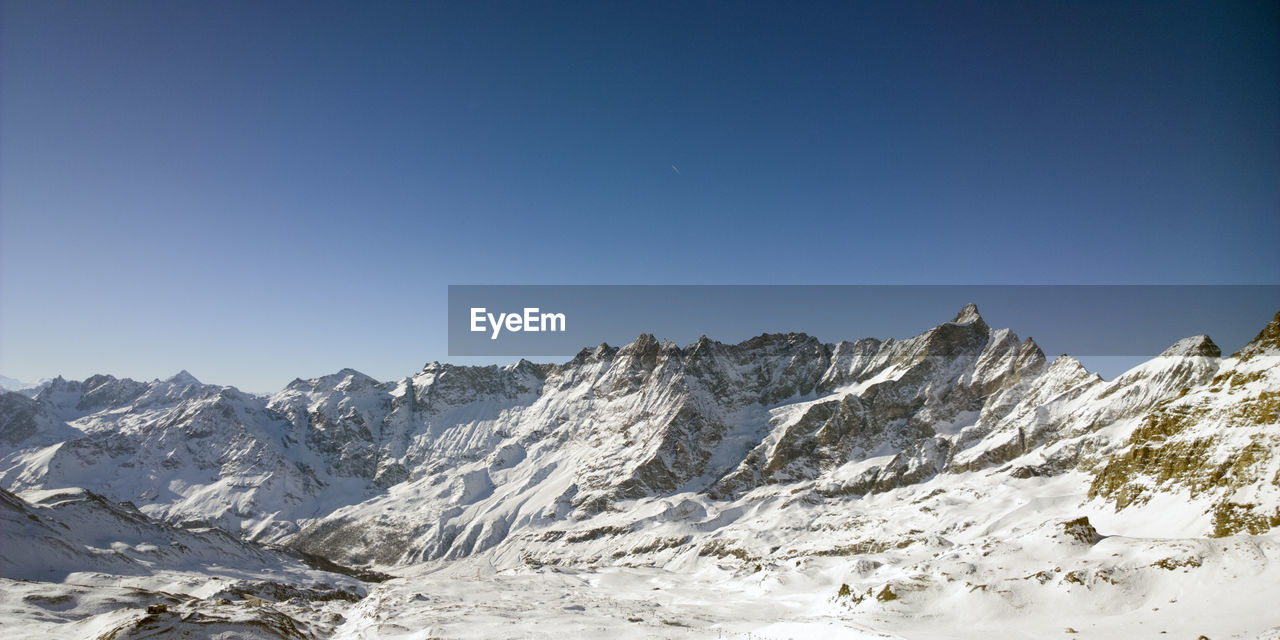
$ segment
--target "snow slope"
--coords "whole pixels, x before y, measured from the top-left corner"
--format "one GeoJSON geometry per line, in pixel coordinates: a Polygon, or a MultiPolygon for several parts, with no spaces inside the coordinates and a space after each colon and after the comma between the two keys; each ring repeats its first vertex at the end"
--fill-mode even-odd
{"type": "Polygon", "coordinates": [[[1190,337],[1112,381],[1103,381],[1066,355],[1049,362],[1034,342],[988,326],[972,304],[950,321],[911,339],[824,344],[804,334],[767,334],[733,346],[703,338],[685,348],[645,335],[620,348],[600,344],[559,365],[463,367],[432,362],[414,376],[383,383],[352,370],[294,383],[267,399],[200,383],[187,373],[149,384],[98,375],[80,383],[55,379],[34,398],[0,395],[0,486],[25,496],[57,495],[74,486],[138,506],[136,514],[193,530],[223,529],[246,541],[280,544],[348,565],[377,567],[403,577],[376,586],[330,630],[339,637],[482,637],[500,624],[521,635],[537,621],[589,635],[665,636],[886,634],[905,637],[969,637],[975,632],[1028,637],[1074,629],[1091,637],[1129,637],[1149,629],[1261,638],[1280,627],[1263,602],[1277,598],[1275,527],[1280,526],[1280,373],[1280,314],[1243,350],[1226,358],[1207,336],[1190,337]]]}
{"type": "Polygon", "coordinates": [[[324,617],[365,596],[365,588],[350,577],[312,569],[294,556],[248,544],[217,528],[184,529],[151,520],[128,504],[118,504],[83,489],[29,491],[18,495],[0,489],[0,527],[5,539],[0,551],[0,616],[7,637],[141,637],[158,630],[189,631],[202,638],[228,632],[240,637],[303,637],[314,630],[328,633],[333,625],[325,626],[324,617]]]}

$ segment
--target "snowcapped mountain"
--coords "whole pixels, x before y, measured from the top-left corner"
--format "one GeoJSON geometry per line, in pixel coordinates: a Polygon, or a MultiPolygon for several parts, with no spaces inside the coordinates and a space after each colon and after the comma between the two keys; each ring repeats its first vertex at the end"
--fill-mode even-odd
{"type": "Polygon", "coordinates": [[[51,379],[42,379],[36,382],[27,382],[1,375],[0,376],[0,390],[17,392],[32,397],[50,383],[51,379]]]}
{"type": "MultiPolygon", "coordinates": [[[[822,606],[803,615],[841,621],[870,611],[883,618],[937,608],[942,620],[973,607],[1011,607],[1055,622],[1052,603],[1066,599],[1095,614],[1109,606],[1149,609],[1166,590],[1186,587],[1170,572],[1237,563],[1274,547],[1280,520],[1280,313],[1246,348],[1226,358],[1207,336],[1189,337],[1110,382],[1065,355],[1049,362],[1035,342],[989,326],[971,304],[946,323],[910,339],[824,343],[804,334],[766,334],[732,346],[704,338],[684,347],[644,334],[628,345],[589,347],[565,364],[464,367],[431,362],[414,376],[383,383],[350,369],[316,379],[297,380],[267,399],[200,382],[186,372],[150,384],[98,375],[81,382],[54,379],[32,399],[13,392],[0,395],[0,483],[16,513],[81,486],[105,509],[125,500],[137,508],[116,518],[141,518],[172,531],[228,531],[243,545],[276,544],[337,562],[411,574],[425,567],[472,567],[477,560],[507,573],[634,567],[701,577],[709,569],[748,577],[764,591],[799,580],[809,566],[822,576],[802,578],[822,606]]],[[[361,604],[367,631],[400,598],[393,580],[361,604]]],[[[1278,572],[1264,562],[1251,582],[1200,581],[1228,596],[1278,572]]],[[[1259,615],[1221,619],[1222,629],[1264,630],[1280,621],[1259,615]]],[[[1255,600],[1243,595],[1220,609],[1230,613],[1255,600]]],[[[1164,608],[1198,616],[1194,604],[1164,608]]],[[[95,547],[77,539],[68,548],[95,547]]]]}

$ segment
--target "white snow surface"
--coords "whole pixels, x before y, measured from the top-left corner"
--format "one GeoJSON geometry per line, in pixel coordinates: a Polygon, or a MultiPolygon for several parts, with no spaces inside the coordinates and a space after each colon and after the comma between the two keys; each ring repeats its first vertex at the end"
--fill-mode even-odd
{"type": "Polygon", "coordinates": [[[400,381],[380,382],[353,370],[293,383],[267,399],[200,382],[186,372],[149,384],[99,375],[81,382],[54,379],[33,397],[0,395],[0,484],[4,489],[0,617],[9,637],[143,637],[167,628],[197,637],[463,638],[536,637],[808,638],[1141,637],[1280,637],[1280,528],[1280,372],[1280,315],[1242,352],[1224,359],[1206,335],[1192,337],[1108,383],[1066,355],[1048,363],[1034,342],[988,327],[971,305],[950,322],[909,340],[862,340],[825,345],[803,334],[764,335],[735,346],[704,339],[682,348],[646,335],[619,349],[601,344],[565,364],[464,367],[435,363],[400,381]],[[395,576],[375,584],[309,567],[287,548],[395,576]]]}

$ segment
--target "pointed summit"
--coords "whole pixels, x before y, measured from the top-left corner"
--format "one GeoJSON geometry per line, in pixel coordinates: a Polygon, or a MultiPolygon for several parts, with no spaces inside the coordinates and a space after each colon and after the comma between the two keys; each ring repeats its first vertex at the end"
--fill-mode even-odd
{"type": "Polygon", "coordinates": [[[650,333],[642,333],[632,342],[622,347],[618,351],[618,355],[652,355],[658,352],[660,344],[654,335],[650,333]]]}
{"type": "Polygon", "coordinates": [[[378,381],[370,376],[352,368],[343,368],[339,372],[321,378],[329,384],[335,384],[332,380],[337,379],[336,385],[341,389],[354,388],[369,385],[377,385],[378,381]]]}
{"type": "Polygon", "coordinates": [[[201,382],[190,373],[184,369],[164,381],[164,382],[177,385],[201,385],[201,382]]]}
{"type": "Polygon", "coordinates": [[[645,348],[657,345],[658,341],[652,333],[642,333],[630,344],[638,348],[645,348]]]}
{"type": "Polygon", "coordinates": [[[968,324],[981,319],[977,306],[973,303],[969,303],[963,307],[951,322],[955,324],[968,324]]]}
{"type": "Polygon", "coordinates": [[[1202,334],[1179,340],[1163,352],[1158,357],[1188,357],[1195,356],[1216,358],[1221,357],[1221,349],[1206,335],[1202,334]]]}

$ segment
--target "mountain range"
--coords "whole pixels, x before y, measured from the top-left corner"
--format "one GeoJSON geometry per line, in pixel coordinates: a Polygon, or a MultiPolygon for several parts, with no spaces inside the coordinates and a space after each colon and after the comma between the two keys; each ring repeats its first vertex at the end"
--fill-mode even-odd
{"type": "MultiPolygon", "coordinates": [[[[98,374],[82,381],[50,380],[33,397],[12,391],[0,394],[0,477],[6,516],[0,574],[4,580],[65,586],[76,573],[206,576],[214,557],[233,558],[241,582],[170,604],[174,611],[205,615],[247,579],[312,595],[271,609],[273,630],[293,625],[301,636],[379,637],[431,627],[445,637],[485,636],[485,619],[522,619],[523,613],[465,599],[476,611],[455,622],[440,622],[444,603],[415,599],[436,574],[497,591],[518,583],[531,594],[560,594],[546,580],[572,575],[611,595],[601,609],[564,609],[557,626],[586,616],[607,635],[847,633],[934,637],[964,620],[967,629],[1078,630],[1125,637],[1140,624],[1182,631],[1177,622],[1200,621],[1205,631],[1261,638],[1280,629],[1280,617],[1255,603],[1279,597],[1280,503],[1280,312],[1243,349],[1226,357],[1207,335],[1189,337],[1111,381],[1101,379],[1067,354],[1049,360],[1034,341],[988,325],[972,304],[949,321],[910,339],[866,339],[828,344],[803,334],[765,334],[735,345],[703,338],[684,347],[643,334],[626,346],[586,348],[567,363],[472,367],[433,363],[403,379],[383,383],[351,369],[292,383],[268,398],[200,382],[187,372],[148,383],[98,374]],[[688,589],[715,578],[734,580],[740,603],[785,596],[794,608],[754,607],[749,613],[687,599],[669,604],[670,620],[628,596],[656,571],[688,589]],[[158,554],[144,548],[155,545],[189,552],[158,554]],[[600,586],[597,575],[629,577],[600,586]]],[[[47,607],[11,599],[2,618],[34,633],[96,619],[93,633],[139,633],[143,613],[131,619],[98,603],[72,618],[47,619],[47,607]]],[[[252,615],[218,623],[254,626],[252,615]]],[[[98,589],[114,589],[120,580],[98,579],[98,589]]]]}

